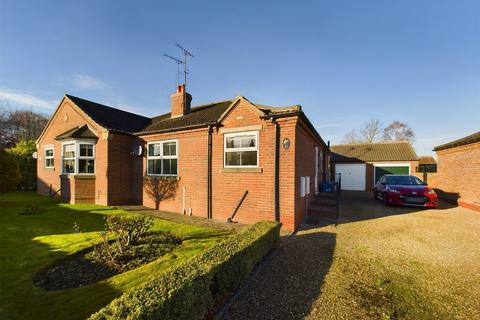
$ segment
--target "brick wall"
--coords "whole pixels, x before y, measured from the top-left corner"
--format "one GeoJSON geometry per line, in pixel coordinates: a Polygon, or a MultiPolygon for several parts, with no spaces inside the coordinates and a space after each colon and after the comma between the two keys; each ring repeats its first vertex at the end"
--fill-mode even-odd
{"type": "MultiPolygon", "coordinates": [[[[246,190],[248,194],[233,220],[243,223],[251,223],[261,220],[274,220],[274,174],[275,124],[270,121],[262,120],[258,111],[245,100],[241,100],[239,104],[229,113],[223,122],[223,126],[212,133],[212,217],[217,220],[224,221],[232,214],[246,190]],[[259,167],[252,169],[236,169],[224,168],[224,134],[234,131],[259,131],[259,167]]],[[[161,203],[159,209],[181,213],[183,206],[183,200],[185,191],[186,213],[191,208],[193,215],[207,217],[207,167],[208,129],[199,129],[194,131],[160,134],[156,134],[140,137],[147,142],[178,139],[178,174],[179,178],[176,196],[161,203]]],[[[291,140],[290,149],[284,149],[281,145],[279,150],[280,166],[279,170],[280,176],[280,219],[285,229],[292,230],[297,227],[303,217],[295,219],[297,186],[296,180],[300,180],[295,171],[296,151],[297,117],[278,119],[280,131],[280,141],[287,137],[291,140]]],[[[143,191],[143,205],[154,208],[156,203],[143,191]]],[[[302,174],[313,176],[312,166],[308,166],[302,174]]],[[[310,140],[304,148],[313,149],[313,144],[310,140]]],[[[143,171],[146,172],[146,156],[143,162],[143,171]]],[[[298,153],[297,158],[302,154],[298,153]]]]}
{"type": "MultiPolygon", "coordinates": [[[[66,176],[61,180],[62,171],[62,146],[61,141],[55,140],[55,137],[73,128],[87,124],[92,131],[99,137],[95,147],[95,171],[94,188],[84,189],[96,192],[93,196],[95,203],[102,204],[107,204],[107,179],[106,175],[107,165],[107,136],[104,129],[92,121],[86,116],[66,98],[57,109],[44,133],[37,143],[37,150],[38,154],[37,165],[37,193],[44,195],[49,195],[50,188],[54,193],[61,188],[64,191],[59,194],[64,201],[73,203],[75,200],[75,194],[76,184],[66,176]],[[45,168],[45,147],[54,147],[54,168],[45,168]]],[[[78,186],[80,194],[85,198],[86,197],[80,190],[83,186],[78,186]]]]}
{"type": "MultiPolygon", "coordinates": [[[[295,225],[298,226],[302,223],[310,203],[313,200],[315,192],[315,166],[316,162],[315,157],[316,157],[315,146],[318,146],[320,151],[324,152],[324,160],[326,157],[325,151],[318,140],[317,141],[303,125],[303,123],[299,121],[296,126],[296,150],[295,173],[296,173],[295,180],[296,189],[295,194],[296,211],[295,220],[295,225]],[[300,185],[302,176],[310,176],[310,193],[304,197],[300,197],[300,185]]],[[[319,174],[318,182],[321,183],[323,179],[322,175],[319,174]]],[[[324,162],[322,171],[326,172],[325,164],[324,162]]]]}
{"type": "Polygon", "coordinates": [[[480,142],[467,145],[437,151],[437,176],[436,180],[432,186],[443,191],[443,196],[451,196],[448,198],[458,198],[458,204],[480,211],[480,142]]]}

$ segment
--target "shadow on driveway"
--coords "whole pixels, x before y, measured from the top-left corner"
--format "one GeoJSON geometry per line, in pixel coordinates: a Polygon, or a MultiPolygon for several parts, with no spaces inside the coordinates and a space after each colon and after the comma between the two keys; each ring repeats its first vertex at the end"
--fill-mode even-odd
{"type": "Polygon", "coordinates": [[[300,230],[306,230],[312,228],[316,228],[333,224],[341,224],[359,221],[381,218],[389,216],[407,214],[429,210],[443,210],[457,207],[456,204],[440,201],[438,207],[434,209],[412,206],[390,206],[384,205],[382,201],[374,198],[373,196],[373,192],[357,191],[342,191],[340,197],[340,211],[338,220],[329,219],[325,219],[316,224],[305,224],[300,227],[300,230]]]}
{"type": "Polygon", "coordinates": [[[302,319],[310,310],[313,303],[320,294],[323,283],[332,263],[336,240],[336,234],[325,232],[299,235],[283,238],[281,246],[264,262],[266,266],[254,275],[248,284],[243,287],[225,313],[223,319],[302,319]]]}

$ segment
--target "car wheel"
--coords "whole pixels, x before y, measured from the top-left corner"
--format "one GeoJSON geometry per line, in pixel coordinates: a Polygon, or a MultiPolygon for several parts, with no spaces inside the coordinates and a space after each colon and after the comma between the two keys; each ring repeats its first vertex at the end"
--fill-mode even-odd
{"type": "Polygon", "coordinates": [[[387,197],[384,193],[383,195],[383,201],[384,205],[389,206],[390,205],[387,199],[387,197]]]}

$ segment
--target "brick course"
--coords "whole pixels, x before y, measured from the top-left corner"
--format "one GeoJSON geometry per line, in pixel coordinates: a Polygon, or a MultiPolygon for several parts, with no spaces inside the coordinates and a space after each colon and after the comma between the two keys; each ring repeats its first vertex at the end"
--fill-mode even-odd
{"type": "Polygon", "coordinates": [[[443,195],[452,200],[456,200],[453,198],[458,198],[458,204],[475,210],[480,211],[480,142],[437,151],[437,175],[431,186],[440,189],[440,197],[443,195]]]}

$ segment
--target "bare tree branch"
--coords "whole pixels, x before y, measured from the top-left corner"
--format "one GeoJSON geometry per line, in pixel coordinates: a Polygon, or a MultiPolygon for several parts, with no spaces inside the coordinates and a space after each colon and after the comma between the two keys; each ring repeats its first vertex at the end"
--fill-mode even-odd
{"type": "Polygon", "coordinates": [[[407,141],[414,144],[415,138],[415,134],[413,130],[405,123],[399,121],[395,121],[385,128],[383,132],[383,136],[384,140],[389,141],[407,141]]]}

